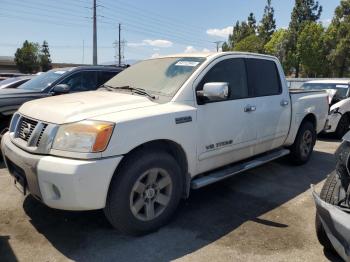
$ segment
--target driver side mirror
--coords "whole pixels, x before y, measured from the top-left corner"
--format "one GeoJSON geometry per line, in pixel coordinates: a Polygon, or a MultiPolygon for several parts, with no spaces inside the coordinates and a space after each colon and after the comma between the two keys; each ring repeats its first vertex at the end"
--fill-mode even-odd
{"type": "Polygon", "coordinates": [[[54,94],[65,94],[69,93],[70,89],[70,86],[66,84],[59,84],[55,86],[52,91],[53,91],[54,94]]]}
{"type": "Polygon", "coordinates": [[[204,100],[211,101],[218,101],[227,100],[227,99],[229,95],[229,84],[226,82],[210,82],[212,83],[207,83],[203,85],[203,90],[199,91],[197,91],[197,96],[203,98],[207,98],[204,100]]]}

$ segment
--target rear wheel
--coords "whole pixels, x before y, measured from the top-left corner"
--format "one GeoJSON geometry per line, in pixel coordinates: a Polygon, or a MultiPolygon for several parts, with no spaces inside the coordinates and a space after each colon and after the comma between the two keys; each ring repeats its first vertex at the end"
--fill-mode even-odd
{"type": "Polygon", "coordinates": [[[314,125],[310,122],[303,122],[300,127],[294,143],[290,148],[291,152],[290,157],[293,163],[300,165],[305,164],[310,158],[312,154],[316,139],[316,133],[314,125]]]}
{"type": "Polygon", "coordinates": [[[114,227],[124,233],[134,235],[142,235],[156,230],[166,223],[171,217],[175,211],[181,198],[182,192],[182,187],[181,170],[175,159],[165,152],[154,153],[144,151],[140,151],[126,159],[121,168],[115,176],[111,183],[107,201],[104,211],[107,218],[114,227]]]}
{"type": "MultiPolygon", "coordinates": [[[[329,203],[333,205],[337,205],[339,201],[339,197],[341,185],[341,182],[336,172],[336,170],[329,175],[324,184],[320,194],[320,198],[326,202],[329,203]]],[[[317,214],[316,213],[315,224],[317,237],[319,241],[323,246],[326,250],[334,251],[334,249],[329,239],[328,238],[324,228],[322,224],[321,220],[317,214]]]]}
{"type": "Polygon", "coordinates": [[[342,139],[344,135],[348,132],[350,124],[350,121],[348,115],[343,115],[340,120],[336,129],[335,134],[338,139],[342,139]]]}

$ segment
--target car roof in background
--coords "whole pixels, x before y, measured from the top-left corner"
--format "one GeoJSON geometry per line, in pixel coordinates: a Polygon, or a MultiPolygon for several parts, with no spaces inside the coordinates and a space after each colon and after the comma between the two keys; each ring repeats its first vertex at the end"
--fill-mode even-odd
{"type": "Polygon", "coordinates": [[[124,67],[112,66],[106,66],[99,65],[95,66],[83,66],[71,67],[57,68],[50,70],[55,72],[60,71],[64,71],[69,72],[82,70],[89,70],[106,71],[120,71],[124,69],[124,67]]]}
{"type": "Polygon", "coordinates": [[[350,84],[350,79],[341,79],[343,80],[339,79],[337,80],[335,79],[331,80],[315,80],[306,82],[306,83],[315,84],[350,84]]]}

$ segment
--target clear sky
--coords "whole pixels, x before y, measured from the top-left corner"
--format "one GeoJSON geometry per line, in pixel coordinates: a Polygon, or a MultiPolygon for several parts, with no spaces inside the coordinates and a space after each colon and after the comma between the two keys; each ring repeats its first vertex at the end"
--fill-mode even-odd
{"type": "MultiPolygon", "coordinates": [[[[98,62],[114,62],[116,53],[113,44],[117,37],[117,23],[122,23],[122,40],[126,41],[124,56],[128,59],[142,59],[164,54],[210,50],[215,50],[214,41],[222,41],[226,40],[233,24],[238,20],[245,20],[250,12],[255,13],[258,22],[261,18],[266,0],[218,0],[214,1],[184,0],[171,1],[167,0],[98,0],[98,62]]],[[[92,0],[0,0],[0,23],[1,27],[0,48],[0,56],[12,56],[18,47],[26,40],[40,43],[44,40],[48,41],[53,61],[58,62],[92,63],[92,0]]],[[[290,20],[290,14],[294,4],[294,0],[271,0],[274,7],[278,27],[287,27],[290,20]]],[[[318,0],[323,7],[321,20],[325,25],[329,23],[340,0],[318,0]]]]}

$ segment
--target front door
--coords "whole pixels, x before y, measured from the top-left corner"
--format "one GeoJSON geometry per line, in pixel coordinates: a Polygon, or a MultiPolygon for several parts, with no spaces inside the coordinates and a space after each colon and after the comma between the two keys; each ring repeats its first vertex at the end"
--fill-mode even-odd
{"type": "Polygon", "coordinates": [[[248,88],[246,69],[244,58],[230,57],[225,56],[216,61],[204,71],[202,75],[195,84],[197,90],[202,90],[205,83],[216,82],[227,82],[229,86],[229,96],[228,100],[215,102],[209,102],[198,105],[197,115],[198,131],[198,139],[197,154],[199,162],[198,166],[199,172],[203,172],[252,156],[254,152],[253,148],[257,138],[256,125],[256,115],[255,113],[256,99],[250,97],[250,92],[248,88]]]}

